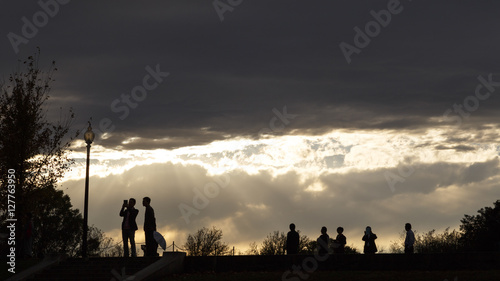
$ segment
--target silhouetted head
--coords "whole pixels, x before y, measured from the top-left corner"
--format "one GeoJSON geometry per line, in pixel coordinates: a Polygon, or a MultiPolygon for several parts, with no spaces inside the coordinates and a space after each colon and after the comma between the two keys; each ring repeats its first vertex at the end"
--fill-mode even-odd
{"type": "Polygon", "coordinates": [[[293,231],[294,231],[296,227],[294,223],[291,223],[289,226],[290,230],[293,231]]]}
{"type": "Polygon", "coordinates": [[[344,229],[343,227],[338,227],[337,230],[338,233],[341,234],[343,233],[344,229]]]}
{"type": "Polygon", "coordinates": [[[324,234],[328,233],[327,232],[327,229],[324,225],[321,229],[321,233],[324,234]]]}
{"type": "Polygon", "coordinates": [[[143,206],[149,206],[151,201],[152,200],[148,197],[144,197],[143,200],[143,206]]]}
{"type": "Polygon", "coordinates": [[[129,201],[128,205],[129,207],[130,208],[135,206],[136,202],[137,201],[133,198],[130,198],[129,201]]]}
{"type": "Polygon", "coordinates": [[[365,232],[368,236],[369,235],[373,232],[371,232],[371,227],[369,226],[367,226],[365,232]]]}
{"type": "Polygon", "coordinates": [[[405,229],[406,231],[411,230],[412,227],[410,223],[406,223],[405,225],[405,229]]]}

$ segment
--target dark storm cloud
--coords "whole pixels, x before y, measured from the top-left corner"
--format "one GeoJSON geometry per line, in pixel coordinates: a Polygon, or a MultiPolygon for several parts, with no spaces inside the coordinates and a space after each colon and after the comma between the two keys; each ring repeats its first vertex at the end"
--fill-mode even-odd
{"type": "MultiPolygon", "coordinates": [[[[429,118],[440,117],[455,104],[462,104],[467,96],[473,95],[478,83],[477,77],[493,74],[493,81],[500,81],[500,72],[498,68],[500,40],[495,36],[500,26],[496,12],[500,7],[500,3],[491,1],[400,1],[402,12],[392,15],[390,23],[357,54],[352,55],[352,62],[348,64],[338,45],[343,42],[353,45],[356,26],[363,30],[367,23],[374,20],[369,11],[387,9],[389,0],[375,1],[245,1],[231,12],[226,12],[222,23],[211,1],[155,1],[144,3],[133,1],[110,2],[106,1],[73,1],[60,5],[57,13],[25,44],[19,44],[20,53],[16,55],[7,36],[10,31],[22,36],[23,16],[31,21],[42,8],[37,2],[2,2],[4,13],[0,22],[4,36],[0,44],[1,72],[4,78],[15,68],[17,59],[32,54],[40,45],[42,62],[57,61],[58,70],[51,97],[55,107],[74,107],[78,117],[76,128],[85,127],[84,122],[92,115],[94,128],[98,128],[101,120],[108,118],[115,127],[113,136],[100,143],[113,148],[128,138],[140,136],[144,142],[133,143],[135,148],[173,147],[198,144],[235,136],[257,136],[260,130],[269,126],[273,108],[281,109],[286,105],[290,113],[300,115],[280,133],[322,133],[336,128],[353,129],[388,129],[415,130],[440,125],[429,118]],[[142,85],[147,66],[156,67],[171,74],[136,105],[125,118],[111,106],[116,99],[123,105],[122,95],[130,95],[134,87],[142,85]],[[160,139],[173,136],[174,142],[154,142],[149,139],[160,139]]],[[[466,121],[477,124],[492,123],[498,118],[498,89],[485,101],[481,100],[479,106],[466,121]]],[[[456,124],[454,118],[448,125],[456,124]]]]}

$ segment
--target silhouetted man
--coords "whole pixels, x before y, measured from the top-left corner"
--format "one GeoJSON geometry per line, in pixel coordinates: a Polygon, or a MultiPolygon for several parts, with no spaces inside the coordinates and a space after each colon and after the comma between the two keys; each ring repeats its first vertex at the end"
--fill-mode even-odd
{"type": "Polygon", "coordinates": [[[408,254],[413,254],[414,252],[414,246],[415,240],[414,233],[411,229],[412,227],[410,223],[406,223],[405,226],[406,233],[405,244],[405,253],[408,254]]]}
{"type": "Polygon", "coordinates": [[[119,216],[123,217],[122,226],[122,236],[124,251],[124,257],[129,257],[129,252],[128,241],[130,240],[131,247],[132,257],[137,257],[136,251],[135,240],[135,232],[138,228],[136,222],[136,218],[139,212],[140,211],[134,208],[136,201],[134,198],[130,198],[128,202],[124,202],[120,211],[119,216]]]}
{"type": "Polygon", "coordinates": [[[298,232],[295,231],[295,224],[291,223],[289,227],[291,229],[290,230],[287,235],[286,248],[288,256],[289,255],[298,253],[299,241],[299,236],[298,232]]]}
{"type": "Polygon", "coordinates": [[[153,208],[150,205],[151,199],[148,197],[144,197],[142,202],[144,207],[146,208],[145,213],[144,225],[146,248],[145,256],[157,256],[157,249],[158,245],[155,239],[153,234],[156,230],[156,224],[154,212],[153,208]]]}

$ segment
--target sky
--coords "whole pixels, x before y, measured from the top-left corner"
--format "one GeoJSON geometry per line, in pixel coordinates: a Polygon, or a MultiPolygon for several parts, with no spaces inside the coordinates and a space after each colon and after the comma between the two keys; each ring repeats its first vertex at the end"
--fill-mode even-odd
{"type": "MultiPolygon", "coordinates": [[[[458,229],[464,214],[474,215],[481,207],[490,206],[500,197],[499,173],[500,39],[500,2],[491,0],[457,1],[406,0],[358,1],[336,0],[301,1],[227,0],[203,1],[70,1],[66,0],[1,1],[0,80],[21,67],[18,62],[40,50],[40,66],[47,70],[55,60],[57,69],[47,105],[47,120],[58,121],[72,108],[76,116],[71,129],[85,131],[89,120],[97,137],[91,147],[89,221],[119,243],[121,236],[119,210],[124,199],[137,198],[139,212],[136,242],[143,242],[144,207],[139,203],[144,196],[151,197],[158,228],[169,244],[183,245],[188,235],[203,227],[215,226],[223,231],[223,242],[243,253],[253,241],[259,245],[273,231],[287,232],[289,223],[295,223],[299,231],[315,240],[325,225],[331,238],[336,236],[336,227],[343,226],[348,244],[362,250],[362,234],[367,225],[378,235],[378,247],[388,252],[391,241],[397,241],[409,221],[417,233],[458,229]]],[[[74,165],[57,187],[70,196],[73,206],[83,212],[86,149],[82,134],[72,145],[74,165]]]]}

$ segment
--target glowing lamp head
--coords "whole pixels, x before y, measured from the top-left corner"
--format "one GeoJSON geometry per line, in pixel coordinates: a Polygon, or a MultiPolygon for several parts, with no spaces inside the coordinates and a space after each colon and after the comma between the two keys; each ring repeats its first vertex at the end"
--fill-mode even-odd
{"type": "Polygon", "coordinates": [[[95,137],[95,135],[92,129],[90,122],[89,121],[89,126],[87,130],[84,135],[84,139],[87,144],[90,145],[93,141],[95,137]]]}

